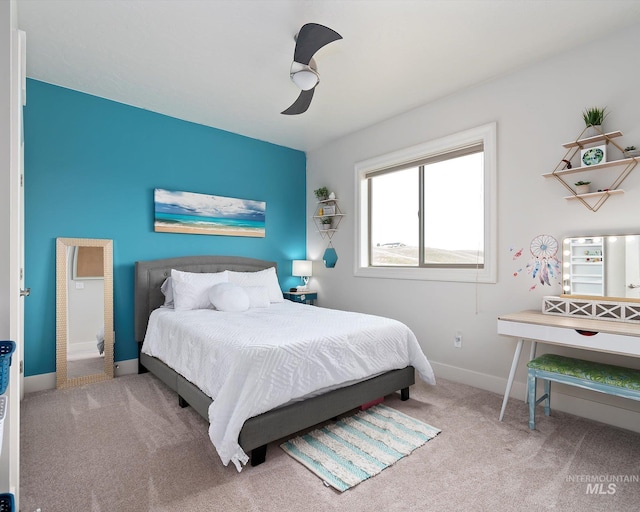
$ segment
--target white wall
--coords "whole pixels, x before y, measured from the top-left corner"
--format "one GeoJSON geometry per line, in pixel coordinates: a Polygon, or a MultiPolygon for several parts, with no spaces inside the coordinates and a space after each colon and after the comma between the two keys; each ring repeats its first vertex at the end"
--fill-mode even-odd
{"type": "MultiPolygon", "coordinates": [[[[526,272],[513,276],[530,259],[529,244],[537,234],[550,234],[560,241],[568,235],[640,233],[640,168],[633,171],[623,185],[625,194],[611,197],[598,212],[592,212],[576,201],[563,200],[567,193],[560,183],[540,176],[553,170],[566,153],[561,144],[575,139],[584,127],[581,114],[586,107],[605,106],[610,113],[604,125],[607,131],[622,130],[622,145],[640,145],[640,105],[639,90],[640,68],[630,63],[640,45],[640,25],[619,34],[432,103],[343,138],[308,154],[308,259],[320,260],[327,243],[316,232],[311,219],[315,202],[312,190],[324,185],[335,192],[346,216],[332,240],[339,258],[335,269],[326,269],[319,260],[314,266],[313,287],[319,290],[319,305],[384,315],[401,320],[412,328],[439,376],[466,382],[502,394],[516,341],[496,335],[496,316],[524,309],[541,309],[542,296],[560,294],[560,285],[530,287],[536,283],[526,272]],[[359,161],[494,121],[498,127],[498,284],[485,284],[412,281],[353,277],[355,219],[354,214],[354,164],[359,161]],[[463,349],[455,349],[452,341],[457,330],[463,333],[463,349]],[[524,248],[523,257],[514,261],[512,249],[524,248]]],[[[587,396],[589,402],[561,396],[554,401],[556,407],[626,427],[640,429],[640,404],[561,387],[567,395],[587,396]],[[591,399],[618,406],[614,409],[596,405],[591,399]]],[[[576,355],[640,367],[640,361],[573,351],[576,355]]],[[[524,397],[525,372],[521,363],[513,391],[524,397]]]]}

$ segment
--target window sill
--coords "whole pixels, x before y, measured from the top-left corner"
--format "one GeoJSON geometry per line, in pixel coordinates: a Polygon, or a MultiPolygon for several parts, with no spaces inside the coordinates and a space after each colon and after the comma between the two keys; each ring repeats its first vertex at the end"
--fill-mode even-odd
{"type": "Polygon", "coordinates": [[[434,281],[485,283],[497,283],[496,276],[491,274],[487,268],[481,269],[445,269],[423,268],[412,268],[400,267],[396,268],[386,267],[357,267],[354,271],[354,277],[360,277],[415,280],[434,281]]]}

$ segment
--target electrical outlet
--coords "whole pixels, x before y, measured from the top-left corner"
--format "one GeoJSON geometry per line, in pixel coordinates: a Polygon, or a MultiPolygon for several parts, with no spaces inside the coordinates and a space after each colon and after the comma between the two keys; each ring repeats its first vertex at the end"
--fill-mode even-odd
{"type": "Polygon", "coordinates": [[[454,347],[457,348],[462,348],[462,334],[459,332],[457,332],[454,338],[454,347]]]}

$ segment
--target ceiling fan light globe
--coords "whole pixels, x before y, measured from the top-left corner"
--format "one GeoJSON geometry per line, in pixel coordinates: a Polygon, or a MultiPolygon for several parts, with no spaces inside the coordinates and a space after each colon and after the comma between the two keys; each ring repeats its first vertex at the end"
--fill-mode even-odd
{"type": "Polygon", "coordinates": [[[313,69],[307,68],[309,69],[304,69],[291,74],[291,78],[293,81],[301,90],[306,91],[313,89],[319,82],[319,77],[317,73],[312,70],[313,69]]]}

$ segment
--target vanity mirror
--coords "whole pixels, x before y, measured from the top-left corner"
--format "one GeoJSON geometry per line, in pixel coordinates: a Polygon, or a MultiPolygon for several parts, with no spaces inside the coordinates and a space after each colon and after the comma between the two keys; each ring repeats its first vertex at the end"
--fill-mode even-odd
{"type": "Polygon", "coordinates": [[[100,239],[58,238],[56,242],[56,388],[63,388],[96,382],[114,378],[113,288],[112,241],[100,239]]]}
{"type": "Polygon", "coordinates": [[[640,302],[640,235],[601,235],[599,236],[585,236],[565,238],[563,242],[563,297],[597,298],[601,297],[612,300],[635,302],[640,302]]]}

